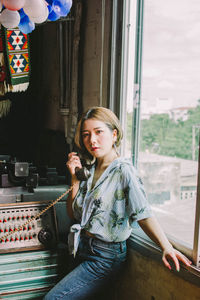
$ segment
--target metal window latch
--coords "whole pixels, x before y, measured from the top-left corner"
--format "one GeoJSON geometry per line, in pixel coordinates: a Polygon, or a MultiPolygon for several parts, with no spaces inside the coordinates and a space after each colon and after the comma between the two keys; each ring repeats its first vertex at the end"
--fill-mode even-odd
{"type": "Polygon", "coordinates": [[[139,83],[135,83],[134,85],[133,100],[133,108],[137,109],[139,104],[139,91],[140,87],[139,83]]]}

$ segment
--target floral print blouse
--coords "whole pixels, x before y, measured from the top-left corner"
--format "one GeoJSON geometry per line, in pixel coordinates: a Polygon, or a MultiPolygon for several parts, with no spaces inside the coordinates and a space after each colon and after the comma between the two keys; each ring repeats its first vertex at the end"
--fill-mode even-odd
{"type": "Polygon", "coordinates": [[[136,221],[147,218],[152,216],[152,212],[146,197],[141,179],[138,176],[136,170],[128,159],[124,158],[117,158],[110,164],[98,180],[92,189],[92,183],[95,170],[95,165],[90,169],[91,175],[87,181],[82,181],[78,192],[73,202],[73,208],[74,216],[78,223],[73,225],[72,225],[69,236],[69,246],[70,252],[75,254],[78,248],[80,233],[83,228],[91,233],[101,240],[109,242],[119,242],[128,239],[131,233],[133,227],[136,221]]]}

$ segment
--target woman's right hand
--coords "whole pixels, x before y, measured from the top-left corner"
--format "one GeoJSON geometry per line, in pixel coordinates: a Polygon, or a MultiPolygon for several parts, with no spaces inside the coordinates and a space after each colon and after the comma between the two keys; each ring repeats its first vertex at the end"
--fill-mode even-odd
{"type": "Polygon", "coordinates": [[[79,157],[76,152],[72,152],[68,154],[68,160],[66,164],[67,167],[71,175],[73,181],[75,179],[77,182],[77,179],[75,174],[75,170],[78,166],[78,168],[82,168],[81,162],[79,157]]]}

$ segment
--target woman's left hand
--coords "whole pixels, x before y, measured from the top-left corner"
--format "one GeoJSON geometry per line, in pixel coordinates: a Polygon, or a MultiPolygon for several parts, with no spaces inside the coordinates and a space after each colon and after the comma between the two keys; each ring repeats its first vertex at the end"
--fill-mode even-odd
{"type": "Polygon", "coordinates": [[[180,265],[179,261],[183,262],[186,266],[190,266],[192,263],[189,259],[180,252],[172,247],[168,248],[170,249],[165,249],[163,252],[163,254],[162,259],[165,266],[171,270],[171,266],[168,260],[172,260],[174,263],[177,271],[179,272],[180,270],[180,265]]]}
{"type": "Polygon", "coordinates": [[[143,219],[139,221],[138,222],[141,227],[148,236],[157,244],[158,244],[163,251],[163,254],[162,259],[165,266],[171,270],[171,266],[168,260],[172,260],[174,263],[177,271],[181,270],[180,269],[180,266],[179,261],[183,262],[186,266],[190,266],[192,262],[185,256],[180,252],[178,250],[174,249],[170,242],[168,240],[164,232],[160,226],[156,218],[154,217],[148,217],[150,218],[143,219]]]}

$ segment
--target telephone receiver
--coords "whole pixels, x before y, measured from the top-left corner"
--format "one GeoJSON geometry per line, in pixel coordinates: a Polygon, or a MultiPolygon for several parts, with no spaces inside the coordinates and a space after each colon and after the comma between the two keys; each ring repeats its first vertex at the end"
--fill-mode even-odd
{"type": "Polygon", "coordinates": [[[72,151],[77,153],[77,154],[79,157],[81,161],[82,166],[81,168],[77,167],[75,169],[75,174],[78,180],[81,181],[87,181],[88,179],[91,175],[91,174],[87,167],[85,166],[87,165],[85,160],[82,156],[82,155],[76,145],[74,144],[72,148],[72,151]]]}
{"type": "Polygon", "coordinates": [[[91,174],[87,168],[85,167],[81,167],[83,168],[76,167],[75,170],[75,174],[78,180],[83,181],[87,181],[88,179],[91,175],[91,174]]]}

